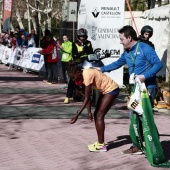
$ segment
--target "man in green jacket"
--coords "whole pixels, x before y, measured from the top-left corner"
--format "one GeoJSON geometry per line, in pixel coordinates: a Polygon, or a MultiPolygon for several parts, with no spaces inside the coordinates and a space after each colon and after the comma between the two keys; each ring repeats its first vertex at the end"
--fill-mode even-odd
{"type": "Polygon", "coordinates": [[[62,56],[61,60],[62,68],[63,76],[65,85],[64,88],[66,88],[68,83],[68,74],[67,72],[68,68],[68,64],[69,62],[72,58],[72,42],[70,41],[69,40],[67,35],[65,33],[63,36],[63,42],[60,46],[59,44],[58,46],[60,49],[62,56]]]}

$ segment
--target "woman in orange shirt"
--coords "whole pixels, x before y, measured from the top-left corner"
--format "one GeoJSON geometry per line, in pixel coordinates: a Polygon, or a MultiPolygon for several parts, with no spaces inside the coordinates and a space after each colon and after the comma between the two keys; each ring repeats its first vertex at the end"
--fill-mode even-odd
{"type": "Polygon", "coordinates": [[[117,83],[115,82],[109,77],[100,71],[91,68],[82,70],[81,66],[77,65],[73,65],[75,66],[70,66],[69,73],[70,78],[76,83],[85,85],[85,98],[80,110],[78,110],[76,115],[72,118],[70,123],[72,124],[76,122],[79,116],[82,112],[86,106],[90,99],[90,94],[92,86],[93,87],[101,92],[101,95],[99,96],[96,108],[94,112],[94,118],[96,130],[98,138],[98,142],[96,142],[93,144],[88,145],[88,147],[89,151],[93,152],[97,151],[102,152],[106,152],[107,148],[104,142],[104,136],[105,126],[104,117],[111,107],[113,102],[115,99],[119,94],[119,88],[117,83]]]}

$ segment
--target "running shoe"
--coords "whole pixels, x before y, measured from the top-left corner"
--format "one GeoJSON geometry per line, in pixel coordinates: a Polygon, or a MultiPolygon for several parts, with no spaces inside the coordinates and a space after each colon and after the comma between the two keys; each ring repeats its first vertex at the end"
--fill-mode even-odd
{"type": "Polygon", "coordinates": [[[122,154],[127,154],[136,155],[140,155],[144,153],[139,149],[139,148],[135,146],[131,146],[129,149],[122,151],[122,154]]]}
{"type": "Polygon", "coordinates": [[[52,84],[52,82],[48,82],[47,80],[46,84],[52,84]]]}
{"type": "Polygon", "coordinates": [[[64,101],[65,104],[67,104],[71,101],[68,100],[70,99],[66,97],[64,101]]]}
{"type": "Polygon", "coordinates": [[[95,144],[88,145],[88,148],[90,152],[107,152],[107,148],[106,145],[99,145],[99,143],[97,142],[93,143],[95,144]]]}
{"type": "Polygon", "coordinates": [[[68,85],[66,83],[65,85],[60,88],[63,89],[67,89],[68,87],[68,85]]]}
{"type": "Polygon", "coordinates": [[[52,84],[53,83],[46,80],[43,80],[44,83],[48,84],[52,84]]]}
{"type": "Polygon", "coordinates": [[[58,82],[52,82],[52,84],[58,84],[58,82]]]}
{"type": "Polygon", "coordinates": [[[69,87],[66,85],[61,88],[66,89],[69,87]]]}
{"type": "Polygon", "coordinates": [[[90,144],[89,143],[88,148],[91,147],[95,146],[93,145],[98,145],[98,142],[94,142],[96,143],[90,144]]]}

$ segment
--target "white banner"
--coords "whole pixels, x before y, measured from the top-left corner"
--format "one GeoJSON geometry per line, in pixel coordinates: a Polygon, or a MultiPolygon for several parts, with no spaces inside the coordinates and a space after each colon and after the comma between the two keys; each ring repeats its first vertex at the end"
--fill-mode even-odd
{"type": "Polygon", "coordinates": [[[0,45],[0,59],[2,62],[2,52],[3,54],[2,50],[3,52],[5,45],[4,47],[1,43],[0,45]]]}
{"type": "MultiPolygon", "coordinates": [[[[92,43],[93,49],[98,51],[101,55],[107,52],[111,52],[111,57],[102,60],[105,65],[109,64],[117,60],[123,52],[123,47],[120,43],[118,29],[122,28],[124,24],[124,6],[125,1],[123,0],[92,0],[81,0],[80,9],[79,7],[78,24],[78,28],[83,28],[87,29],[88,33],[88,38],[92,43]]],[[[109,73],[105,73],[107,74],[118,83],[121,88],[123,85],[123,67],[120,68],[120,69],[113,71],[109,73]]]]}
{"type": "Polygon", "coordinates": [[[7,64],[9,59],[10,59],[12,52],[11,48],[6,47],[2,45],[0,47],[1,52],[1,56],[0,59],[1,57],[1,62],[5,64],[7,64]]]}
{"type": "Polygon", "coordinates": [[[30,63],[29,68],[33,70],[41,71],[45,72],[44,57],[45,56],[41,55],[38,53],[36,52],[40,49],[34,48],[32,49],[34,50],[28,49],[28,50],[27,52],[30,57],[30,63]]]}
{"type": "Polygon", "coordinates": [[[0,45],[0,60],[5,64],[9,64],[17,66],[28,70],[39,71],[45,72],[44,60],[44,56],[36,52],[40,50],[40,48],[37,48],[31,47],[27,49],[23,48],[18,48],[20,47],[14,48],[16,49],[6,47],[2,45],[0,45]]]}

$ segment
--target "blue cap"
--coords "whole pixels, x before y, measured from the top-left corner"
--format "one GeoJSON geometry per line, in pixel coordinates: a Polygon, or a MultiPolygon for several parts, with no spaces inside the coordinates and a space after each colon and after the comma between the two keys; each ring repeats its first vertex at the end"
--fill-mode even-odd
{"type": "Polygon", "coordinates": [[[24,29],[20,29],[20,32],[24,32],[26,30],[24,29]]]}

